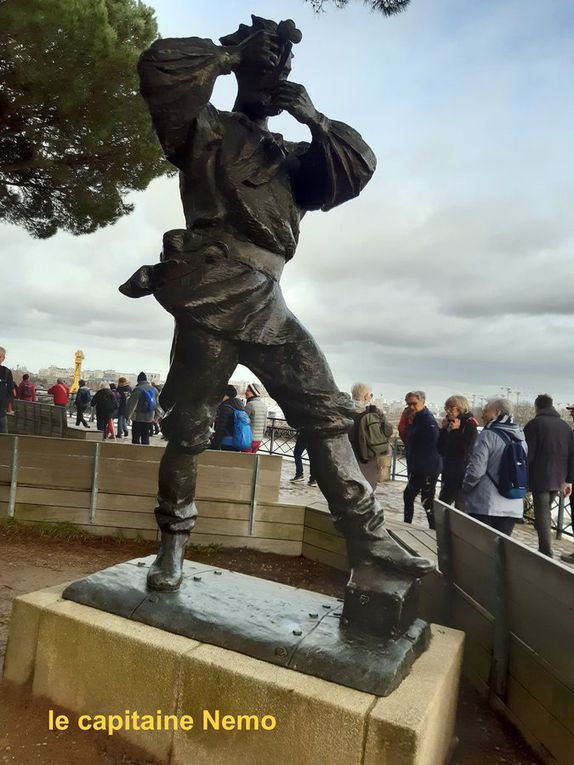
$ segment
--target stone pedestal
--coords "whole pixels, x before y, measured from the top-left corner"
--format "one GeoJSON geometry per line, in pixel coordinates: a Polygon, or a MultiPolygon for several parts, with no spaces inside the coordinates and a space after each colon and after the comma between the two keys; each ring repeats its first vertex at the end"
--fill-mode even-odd
{"type": "Polygon", "coordinates": [[[18,598],[14,603],[3,681],[30,686],[32,694],[50,699],[56,713],[70,711],[71,725],[77,724],[77,715],[124,715],[129,711],[142,715],[171,714],[181,720],[185,714],[194,718],[192,730],[123,730],[116,733],[146,750],[165,764],[230,765],[265,762],[311,765],[439,765],[445,761],[452,742],[464,634],[432,625],[430,647],[415,662],[409,675],[387,698],[381,698],[212,645],[206,644],[60,598],[64,587],[53,587],[18,598]],[[220,727],[215,730],[211,721],[219,715],[220,727]]]}
{"type": "Polygon", "coordinates": [[[389,639],[396,640],[408,632],[417,621],[420,580],[398,574],[381,576],[374,565],[367,564],[352,570],[345,592],[344,605],[341,621],[344,627],[372,635],[380,640],[389,639]]]}

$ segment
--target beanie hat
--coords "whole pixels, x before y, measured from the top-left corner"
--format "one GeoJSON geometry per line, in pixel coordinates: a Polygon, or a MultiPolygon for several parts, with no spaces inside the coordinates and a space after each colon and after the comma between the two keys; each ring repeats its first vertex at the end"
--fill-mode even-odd
{"type": "Polygon", "coordinates": [[[143,371],[139,373],[137,377],[137,382],[147,381],[147,377],[145,373],[143,371]]]}
{"type": "Polygon", "coordinates": [[[237,389],[232,385],[228,385],[225,391],[225,395],[230,398],[235,398],[237,395],[237,389]]]}
{"type": "Polygon", "coordinates": [[[254,396],[260,396],[261,394],[260,386],[255,383],[251,383],[247,385],[247,390],[251,392],[254,396]]]}

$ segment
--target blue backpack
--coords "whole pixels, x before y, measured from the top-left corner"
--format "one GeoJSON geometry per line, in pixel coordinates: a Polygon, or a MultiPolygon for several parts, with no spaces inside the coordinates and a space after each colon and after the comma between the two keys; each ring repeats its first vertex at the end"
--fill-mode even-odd
{"type": "Polygon", "coordinates": [[[76,395],[76,404],[82,405],[86,405],[86,406],[90,403],[91,399],[91,394],[90,390],[86,387],[80,387],[76,395]]]}
{"type": "Polygon", "coordinates": [[[156,393],[155,388],[151,387],[149,388],[141,389],[141,393],[143,394],[141,408],[142,411],[147,412],[154,412],[156,407],[156,393]]]}
{"type": "Polygon", "coordinates": [[[506,444],[500,461],[498,478],[497,482],[488,472],[487,475],[497,488],[500,495],[509,499],[523,499],[528,491],[528,460],[522,441],[501,428],[494,427],[490,429],[497,434],[506,444]]]}
{"type": "Polygon", "coordinates": [[[222,440],[222,445],[229,446],[235,450],[240,451],[251,447],[252,441],[252,431],[249,416],[245,410],[241,409],[233,409],[233,436],[225,436],[222,440]]]}

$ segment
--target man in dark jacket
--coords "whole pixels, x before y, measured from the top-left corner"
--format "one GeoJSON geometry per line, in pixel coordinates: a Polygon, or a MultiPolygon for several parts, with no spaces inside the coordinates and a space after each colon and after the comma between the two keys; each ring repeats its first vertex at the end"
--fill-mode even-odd
{"type": "Polygon", "coordinates": [[[237,397],[237,391],[234,386],[228,385],[225,393],[217,411],[214,428],[214,432],[210,444],[210,448],[216,450],[241,451],[236,449],[221,442],[225,439],[233,438],[234,428],[234,410],[245,410],[244,404],[237,397]]]}
{"type": "Polygon", "coordinates": [[[13,397],[14,384],[11,370],[7,367],[3,366],[6,352],[4,348],[0,346],[0,433],[7,433],[8,431],[6,414],[11,404],[13,397]]]}
{"type": "Polygon", "coordinates": [[[90,391],[84,380],[80,380],[78,389],[75,400],[75,406],[77,411],[76,426],[82,425],[86,428],[90,428],[90,426],[86,420],[84,414],[91,404],[92,396],[90,391]]]}
{"type": "Polygon", "coordinates": [[[420,491],[422,504],[426,513],[430,529],[434,529],[434,518],[433,505],[437,480],[441,470],[441,459],[437,449],[437,443],[439,435],[438,425],[434,417],[425,405],[426,397],[424,391],[412,391],[406,395],[405,400],[407,408],[414,413],[412,421],[407,427],[406,439],[406,455],[408,475],[408,482],[403,494],[404,504],[404,522],[412,523],[415,499],[420,491]]]}
{"type": "Polygon", "coordinates": [[[529,488],[533,495],[535,523],[539,541],[539,551],[552,558],[551,535],[551,507],[559,491],[564,498],[572,494],[572,483],[574,479],[574,437],[570,426],[562,420],[553,406],[553,399],[548,394],[540,394],[535,401],[536,416],[525,426],[524,431],[528,447],[529,477],[529,488]]]}

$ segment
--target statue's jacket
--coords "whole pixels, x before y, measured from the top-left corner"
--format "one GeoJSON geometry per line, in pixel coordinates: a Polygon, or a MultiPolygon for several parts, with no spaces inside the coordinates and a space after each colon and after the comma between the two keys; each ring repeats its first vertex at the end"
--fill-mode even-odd
{"type": "Polygon", "coordinates": [[[300,220],[307,210],[328,210],[358,195],[375,171],[375,156],[358,133],[346,124],[320,116],[311,143],[288,143],[282,136],[261,128],[241,113],[221,111],[209,103],[216,77],[228,73],[226,50],[203,38],[159,39],[142,55],[139,65],[141,89],[166,156],[180,171],[180,188],[187,229],[167,233],[160,265],[143,267],[121,290],[133,296],[152,293],[177,320],[193,322],[234,339],[271,345],[288,343],[298,322],[285,305],[279,282],[284,264],[293,257],[297,245],[300,220]]]}

